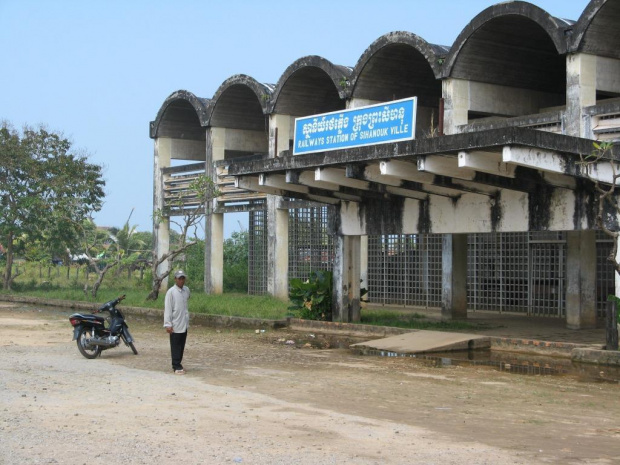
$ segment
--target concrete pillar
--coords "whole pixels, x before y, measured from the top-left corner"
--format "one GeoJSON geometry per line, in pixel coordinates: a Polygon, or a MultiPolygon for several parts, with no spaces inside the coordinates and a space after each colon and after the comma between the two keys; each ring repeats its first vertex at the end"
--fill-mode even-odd
{"type": "MultiPolygon", "coordinates": [[[[223,248],[224,234],[223,230],[224,220],[222,213],[212,213],[206,217],[205,234],[205,281],[204,286],[205,293],[212,294],[223,294],[223,248]]],[[[225,147],[226,129],[213,127],[207,130],[206,174],[215,180],[215,176],[213,162],[225,159],[225,147]]]]}
{"type": "MultiPolygon", "coordinates": [[[[283,300],[288,300],[288,280],[289,212],[279,208],[282,199],[277,196],[267,195],[267,228],[268,236],[267,261],[267,289],[269,294],[283,300]]],[[[291,115],[271,114],[269,121],[269,158],[279,157],[283,151],[289,150],[289,141],[292,137],[293,124],[291,115]]]]}
{"type": "Polygon", "coordinates": [[[462,319],[467,318],[467,291],[466,287],[467,281],[467,234],[444,234],[442,237],[442,303],[441,314],[443,320],[462,319]]]}
{"type": "Polygon", "coordinates": [[[569,231],[567,235],[567,259],[566,320],[568,329],[584,329],[596,327],[596,238],[595,231],[569,231]]]}
{"type": "Polygon", "coordinates": [[[289,150],[289,142],[292,138],[292,131],[294,127],[291,115],[271,114],[269,121],[269,157],[272,158],[279,157],[282,151],[289,150]]]}
{"type": "Polygon", "coordinates": [[[596,56],[580,53],[567,55],[566,71],[567,87],[565,120],[564,123],[564,131],[566,135],[578,137],[586,137],[586,123],[582,108],[596,104],[596,74],[597,60],[596,56]]]}
{"type": "Polygon", "coordinates": [[[444,100],[444,134],[448,135],[458,133],[458,126],[468,124],[468,114],[470,103],[470,94],[469,81],[459,79],[449,78],[442,81],[442,93],[444,100]]]}
{"type": "Polygon", "coordinates": [[[361,262],[360,258],[361,240],[361,236],[345,236],[337,235],[335,241],[334,273],[333,278],[333,298],[332,305],[333,321],[342,322],[359,322],[361,318],[360,311],[360,266],[361,262]]]}
{"type": "Polygon", "coordinates": [[[369,289],[368,280],[368,236],[360,236],[360,288],[369,289]]]}
{"type": "Polygon", "coordinates": [[[279,206],[282,200],[279,196],[271,195],[267,195],[267,221],[268,239],[267,258],[268,262],[267,271],[267,289],[269,294],[279,299],[287,300],[289,296],[288,287],[288,260],[289,230],[288,226],[289,216],[288,210],[280,209],[279,206]]]}
{"type": "MultiPolygon", "coordinates": [[[[163,210],[164,204],[164,177],[160,169],[170,167],[172,141],[168,138],[156,138],[154,146],[154,178],[153,206],[154,212],[163,210]]],[[[160,221],[155,221],[158,215],[154,215],[153,230],[155,251],[158,259],[169,252],[170,222],[168,217],[162,217],[160,221]]],[[[168,267],[168,260],[159,265],[157,272],[160,274],[164,273],[168,267]]],[[[162,282],[160,291],[165,291],[167,288],[167,284],[162,282]]]]}

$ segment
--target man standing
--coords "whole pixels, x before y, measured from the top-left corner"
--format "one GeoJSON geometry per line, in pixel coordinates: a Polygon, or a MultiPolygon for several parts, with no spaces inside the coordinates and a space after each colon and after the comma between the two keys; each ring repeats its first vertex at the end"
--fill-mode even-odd
{"type": "Polygon", "coordinates": [[[181,375],[185,374],[182,363],[189,322],[188,300],[190,297],[190,289],[184,285],[186,276],[183,270],[179,270],[174,273],[175,284],[167,291],[165,299],[164,320],[164,327],[170,337],[170,344],[173,373],[181,375]]]}

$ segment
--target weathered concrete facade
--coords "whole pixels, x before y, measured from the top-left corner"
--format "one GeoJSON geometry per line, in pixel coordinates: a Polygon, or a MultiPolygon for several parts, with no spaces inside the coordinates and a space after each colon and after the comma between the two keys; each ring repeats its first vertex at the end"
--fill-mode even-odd
{"type": "MultiPolygon", "coordinates": [[[[209,101],[184,91],[175,92],[165,101],[150,130],[155,143],[154,206],[165,207],[166,176],[179,176],[180,171],[165,171],[172,158],[205,162],[204,170],[222,186],[223,195],[215,203],[207,228],[205,263],[207,292],[222,293],[222,214],[233,211],[249,211],[257,200],[266,202],[269,229],[268,252],[268,293],[287,298],[288,229],[287,210],[296,201],[332,205],[337,209],[334,316],[342,322],[359,319],[359,287],[367,272],[366,235],[444,233],[442,316],[457,319],[467,315],[465,293],[467,262],[467,234],[530,231],[571,231],[567,244],[570,274],[566,288],[567,326],[581,329],[597,323],[591,305],[594,283],[592,257],[597,199],[592,179],[609,184],[619,154],[617,148],[587,173],[580,158],[593,152],[592,140],[614,140],[620,137],[620,0],[592,0],[576,22],[557,19],[532,4],[518,1],[498,4],[481,12],[460,33],[452,46],[434,45],[409,32],[392,32],[374,41],[352,67],[335,65],[317,55],[300,58],[288,67],[275,85],[261,84],[242,74],[226,80],[209,101]],[[416,96],[419,101],[414,141],[292,156],[294,118],[416,96]]],[[[159,253],[167,248],[166,223],[155,226],[159,253]]],[[[615,212],[609,210],[605,216],[609,227],[618,228],[615,212]]]]}

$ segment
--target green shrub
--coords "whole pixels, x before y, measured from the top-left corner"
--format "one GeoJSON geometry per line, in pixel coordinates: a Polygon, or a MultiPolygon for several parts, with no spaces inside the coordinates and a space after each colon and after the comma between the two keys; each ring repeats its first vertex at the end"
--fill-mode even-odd
{"type": "Polygon", "coordinates": [[[332,321],[332,273],[328,271],[313,271],[306,282],[299,279],[291,279],[289,296],[292,303],[291,309],[297,311],[300,318],[311,320],[328,321],[332,321]]]}

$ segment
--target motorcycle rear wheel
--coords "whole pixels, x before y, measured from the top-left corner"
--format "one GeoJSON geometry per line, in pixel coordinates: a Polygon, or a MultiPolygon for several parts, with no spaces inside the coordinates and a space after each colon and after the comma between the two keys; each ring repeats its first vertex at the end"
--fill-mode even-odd
{"type": "Polygon", "coordinates": [[[99,356],[101,352],[101,347],[97,346],[90,348],[86,345],[86,340],[94,337],[92,329],[87,327],[82,327],[78,334],[77,341],[77,345],[80,352],[85,358],[89,359],[93,359],[99,356]]]}

